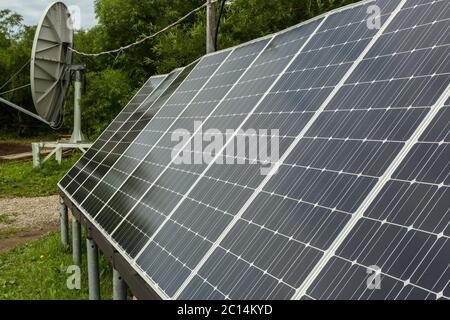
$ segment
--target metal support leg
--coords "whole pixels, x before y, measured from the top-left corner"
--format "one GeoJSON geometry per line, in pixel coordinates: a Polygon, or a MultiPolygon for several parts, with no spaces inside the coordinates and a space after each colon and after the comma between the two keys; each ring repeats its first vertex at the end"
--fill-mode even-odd
{"type": "Polygon", "coordinates": [[[113,269],[113,300],[126,300],[127,298],[127,287],[125,282],[118,271],[115,269],[113,269]]]}
{"type": "Polygon", "coordinates": [[[72,235],[73,249],[73,263],[78,266],[81,266],[81,226],[79,222],[73,216],[72,225],[72,235]]]}
{"type": "Polygon", "coordinates": [[[61,165],[62,161],[62,159],[63,149],[60,147],[58,147],[55,153],[55,157],[58,164],[61,165]]]}
{"type": "Polygon", "coordinates": [[[71,142],[74,143],[85,141],[85,138],[81,130],[81,109],[80,100],[82,92],[82,73],[83,69],[77,69],[75,72],[74,95],[74,129],[71,138],[71,142]]]}
{"type": "Polygon", "coordinates": [[[39,143],[32,143],[32,147],[33,163],[33,167],[39,169],[41,168],[41,164],[40,149],[41,149],[39,143]]]}
{"type": "Polygon", "coordinates": [[[98,250],[97,246],[93,240],[88,238],[87,241],[87,257],[88,271],[89,293],[89,300],[100,300],[100,286],[99,271],[98,250]]]}
{"type": "Polygon", "coordinates": [[[60,215],[61,235],[61,241],[62,245],[67,246],[69,243],[69,234],[68,215],[68,209],[66,205],[61,201],[60,204],[60,215]]]}

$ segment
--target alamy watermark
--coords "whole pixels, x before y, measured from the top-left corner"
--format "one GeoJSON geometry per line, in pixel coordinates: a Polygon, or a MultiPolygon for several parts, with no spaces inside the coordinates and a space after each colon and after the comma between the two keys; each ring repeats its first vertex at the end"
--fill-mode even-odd
{"type": "Polygon", "coordinates": [[[68,10],[70,14],[67,20],[67,27],[72,30],[80,30],[82,27],[82,12],[80,7],[75,5],[68,6],[68,10]]]}
{"type": "Polygon", "coordinates": [[[66,273],[71,275],[67,277],[66,284],[66,285],[69,290],[81,290],[81,270],[79,266],[75,265],[72,265],[67,268],[66,273]]]}
{"type": "Polygon", "coordinates": [[[260,171],[262,175],[272,175],[277,172],[280,150],[280,136],[279,129],[254,129],[238,130],[228,129],[224,132],[218,129],[209,129],[203,132],[202,122],[194,121],[194,134],[185,129],[178,129],[171,133],[171,141],[178,143],[172,150],[171,158],[174,164],[178,165],[183,164],[208,164],[212,163],[219,164],[244,164],[261,165],[260,171]]]}
{"type": "Polygon", "coordinates": [[[367,13],[369,16],[366,21],[367,27],[370,30],[377,30],[381,29],[382,25],[381,18],[382,17],[381,13],[381,9],[379,6],[375,5],[369,5],[367,9],[367,13]]]}
{"type": "Polygon", "coordinates": [[[366,282],[367,289],[372,290],[380,290],[381,288],[381,268],[375,265],[374,265],[367,267],[367,274],[369,275],[366,282]]]}

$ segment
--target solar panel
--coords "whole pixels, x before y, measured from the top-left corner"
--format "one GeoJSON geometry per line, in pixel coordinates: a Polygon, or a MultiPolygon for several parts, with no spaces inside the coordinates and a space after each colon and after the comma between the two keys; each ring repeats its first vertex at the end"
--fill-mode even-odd
{"type": "Polygon", "coordinates": [[[163,299],[292,299],[449,298],[449,254],[448,172],[449,82],[449,1],[379,0],[352,5],[271,36],[225,51],[204,57],[175,81],[172,89],[156,102],[159,111],[126,142],[127,148],[97,158],[105,162],[96,169],[79,169],[67,181],[74,180],[63,191],[80,210],[88,217],[132,267],[163,299]],[[234,143],[241,137],[248,148],[250,141],[241,131],[252,129],[279,140],[279,158],[263,162],[254,155],[241,154],[234,143]],[[232,130],[221,150],[192,150],[192,143],[200,141],[207,129],[232,130]],[[368,11],[375,4],[381,9],[380,28],[368,28],[368,11]],[[374,289],[367,284],[368,272],[378,267],[383,289],[374,289]],[[180,128],[189,134],[188,143],[177,144],[172,135],[180,128]],[[180,163],[176,161],[182,155],[194,160],[199,156],[208,156],[208,162],[180,163]]]}

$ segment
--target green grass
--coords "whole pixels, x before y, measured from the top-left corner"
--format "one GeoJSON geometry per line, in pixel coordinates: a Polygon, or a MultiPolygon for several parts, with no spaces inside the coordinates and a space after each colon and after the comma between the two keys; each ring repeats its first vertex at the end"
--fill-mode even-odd
{"type": "Polygon", "coordinates": [[[11,224],[14,222],[15,222],[16,219],[15,219],[13,214],[4,214],[0,213],[0,224],[6,225],[11,224]]]}
{"type": "Polygon", "coordinates": [[[61,167],[53,158],[44,164],[41,170],[34,169],[31,162],[0,163],[0,198],[27,197],[37,197],[54,195],[58,193],[57,184],[60,180],[75,163],[79,158],[81,154],[77,153],[70,157],[63,159],[61,167]]]}
{"type": "Polygon", "coordinates": [[[4,228],[0,229],[0,240],[10,238],[16,235],[20,232],[24,232],[28,230],[27,228],[22,228],[10,227],[8,228],[4,228]]]}
{"type": "MultiPolygon", "coordinates": [[[[60,242],[59,233],[53,233],[38,240],[17,247],[5,253],[0,253],[0,300],[71,300],[88,299],[88,283],[87,276],[86,255],[83,251],[83,264],[81,268],[81,290],[72,290],[68,289],[66,283],[70,274],[66,273],[67,268],[73,264],[70,247],[63,248],[60,242]]],[[[100,267],[101,291],[102,299],[110,299],[112,295],[112,268],[103,257],[100,260],[100,267]]]]}

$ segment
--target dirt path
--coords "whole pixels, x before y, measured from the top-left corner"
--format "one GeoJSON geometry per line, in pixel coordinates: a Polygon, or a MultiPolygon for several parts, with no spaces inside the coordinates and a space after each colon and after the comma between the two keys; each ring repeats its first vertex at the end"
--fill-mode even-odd
{"type": "Polygon", "coordinates": [[[4,142],[0,142],[0,156],[2,156],[20,153],[31,152],[31,144],[24,144],[14,143],[4,142]]]}
{"type": "Polygon", "coordinates": [[[0,199],[0,252],[7,250],[17,245],[37,238],[52,231],[56,231],[58,227],[59,214],[58,209],[58,196],[51,196],[40,198],[28,198],[0,199]]]}
{"type": "Polygon", "coordinates": [[[31,152],[32,150],[31,145],[29,144],[12,143],[6,142],[0,142],[0,164],[3,163],[7,163],[13,161],[19,161],[33,157],[32,156],[31,152]],[[6,159],[6,157],[10,157],[18,154],[22,155],[22,157],[11,159],[6,159]]]}
{"type": "Polygon", "coordinates": [[[39,239],[41,237],[51,232],[55,232],[59,229],[57,225],[49,225],[49,226],[27,231],[28,230],[18,231],[13,234],[6,234],[2,235],[0,229],[0,253],[12,249],[17,246],[33,240],[39,239]]]}

